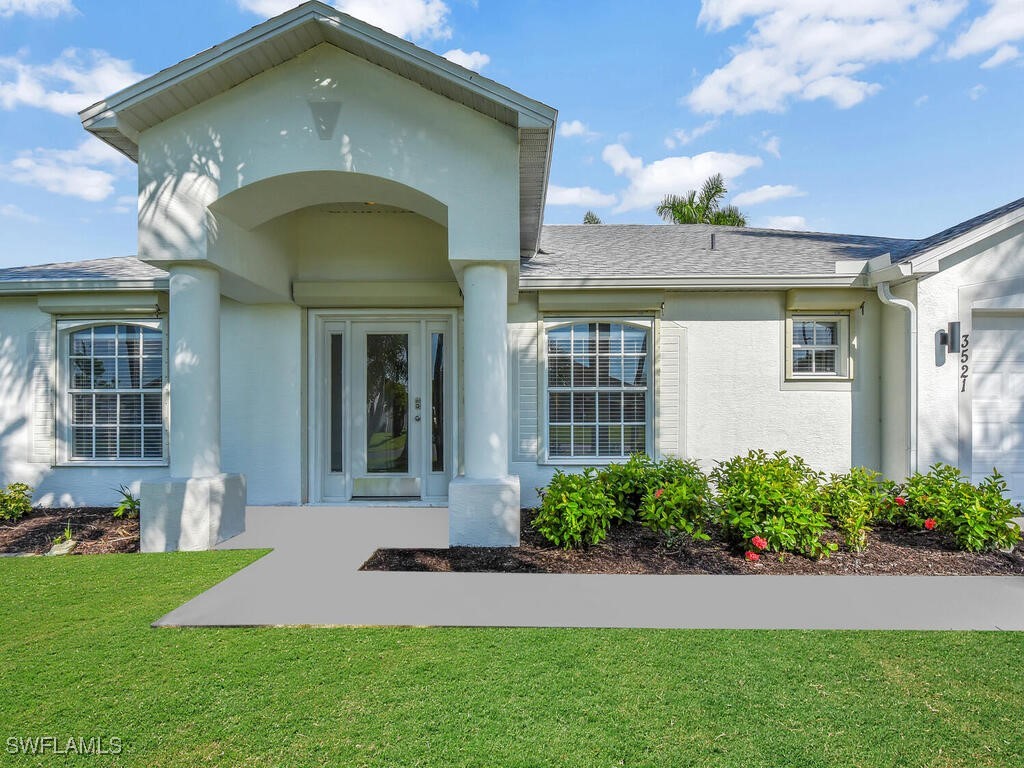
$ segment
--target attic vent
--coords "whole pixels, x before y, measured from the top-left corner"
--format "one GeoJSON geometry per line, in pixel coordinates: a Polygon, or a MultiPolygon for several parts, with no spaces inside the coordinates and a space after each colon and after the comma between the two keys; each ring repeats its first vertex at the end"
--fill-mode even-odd
{"type": "Polygon", "coordinates": [[[715,250],[716,248],[716,237],[715,233],[711,233],[710,236],[710,250],[715,250]]]}

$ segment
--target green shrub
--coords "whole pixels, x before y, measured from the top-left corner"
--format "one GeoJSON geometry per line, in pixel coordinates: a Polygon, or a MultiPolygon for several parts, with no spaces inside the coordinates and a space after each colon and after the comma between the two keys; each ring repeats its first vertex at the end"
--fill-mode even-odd
{"type": "Polygon", "coordinates": [[[610,464],[599,473],[600,480],[604,486],[606,494],[611,498],[619,511],[621,519],[631,520],[640,506],[650,482],[654,463],[646,454],[638,453],[630,456],[626,462],[621,464],[610,464]]]}
{"type": "Polygon", "coordinates": [[[651,482],[644,495],[636,517],[639,523],[652,530],[672,534],[685,533],[697,540],[706,540],[711,537],[704,531],[710,516],[710,489],[708,479],[695,462],[669,458],[657,463],[649,473],[651,482]]]}
{"type": "Polygon", "coordinates": [[[968,551],[1010,547],[1021,540],[1020,530],[1011,519],[1021,514],[1020,507],[1005,499],[1006,482],[996,469],[977,486],[969,483],[958,468],[938,462],[925,473],[916,473],[905,482],[900,490],[899,497],[905,501],[904,505],[897,504],[895,498],[886,515],[893,523],[915,529],[922,529],[928,519],[934,520],[934,527],[951,535],[959,547],[968,551]]]}
{"type": "Polygon", "coordinates": [[[16,521],[31,511],[31,501],[33,489],[25,483],[12,483],[4,489],[0,489],[0,518],[12,521],[16,521]]]}
{"type": "Polygon", "coordinates": [[[118,518],[125,516],[132,518],[138,518],[140,513],[140,499],[134,495],[128,486],[122,485],[118,488],[122,498],[118,505],[114,508],[113,517],[118,518]]]}
{"type": "Polygon", "coordinates": [[[606,492],[603,484],[593,468],[585,468],[582,473],[564,473],[557,469],[547,489],[539,489],[543,501],[532,522],[532,526],[548,541],[565,549],[596,545],[604,540],[612,522],[618,515],[616,505],[606,492]]]}
{"type": "Polygon", "coordinates": [[[885,481],[879,473],[863,467],[855,467],[845,474],[833,474],[828,483],[821,488],[821,506],[826,516],[843,535],[846,548],[852,551],[862,551],[866,545],[866,535],[871,529],[870,525],[875,518],[889,508],[892,503],[894,485],[889,481],[885,481]]]}
{"type": "Polygon", "coordinates": [[[820,508],[819,487],[822,477],[799,458],[780,451],[770,455],[760,449],[718,463],[710,475],[716,486],[723,528],[732,540],[749,548],[754,535],[766,539],[766,549],[799,553],[812,557],[826,556],[837,548],[834,543],[824,543],[820,536],[830,526],[820,508]]]}

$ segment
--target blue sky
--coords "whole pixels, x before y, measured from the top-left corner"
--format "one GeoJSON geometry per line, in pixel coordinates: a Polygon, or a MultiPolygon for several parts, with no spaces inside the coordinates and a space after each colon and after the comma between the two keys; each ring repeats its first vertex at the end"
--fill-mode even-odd
{"type": "MultiPolygon", "coordinates": [[[[337,0],[338,7],[456,61],[560,110],[546,223],[577,223],[590,207],[606,222],[655,223],[654,204],[667,192],[684,192],[717,170],[726,176],[732,200],[746,212],[751,225],[909,237],[922,237],[1024,194],[1024,0],[706,0],[698,2],[486,0],[337,0]]],[[[75,112],[125,85],[211,46],[294,4],[282,0],[0,0],[0,267],[135,253],[135,166],[83,132],[75,112]]]]}

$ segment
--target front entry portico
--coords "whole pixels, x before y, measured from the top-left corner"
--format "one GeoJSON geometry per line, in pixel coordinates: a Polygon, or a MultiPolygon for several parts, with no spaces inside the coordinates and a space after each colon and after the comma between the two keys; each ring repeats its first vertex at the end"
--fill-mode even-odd
{"type": "Polygon", "coordinates": [[[446,502],[458,435],[452,397],[455,378],[454,312],[385,311],[352,313],[341,310],[318,310],[310,312],[309,423],[310,445],[310,502],[325,503],[372,498],[415,499],[438,503],[446,502]]]}

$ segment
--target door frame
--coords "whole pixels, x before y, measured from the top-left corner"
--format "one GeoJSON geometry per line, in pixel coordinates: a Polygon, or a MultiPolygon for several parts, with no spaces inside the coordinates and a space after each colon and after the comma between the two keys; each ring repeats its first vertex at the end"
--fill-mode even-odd
{"type": "MultiPolygon", "coordinates": [[[[346,445],[343,456],[344,495],[325,495],[325,462],[330,461],[328,444],[329,432],[325,413],[329,391],[329,383],[325,366],[329,357],[327,324],[343,321],[350,330],[353,322],[419,322],[425,338],[421,339],[420,354],[426,359],[430,348],[428,322],[439,321],[447,323],[447,373],[444,383],[448,422],[445,432],[445,470],[442,474],[449,480],[457,474],[455,470],[459,459],[459,416],[461,375],[458,352],[460,348],[458,310],[380,309],[308,309],[307,336],[306,394],[307,400],[307,469],[308,504],[338,504],[352,501],[353,471],[351,421],[346,417],[346,445]]],[[[343,374],[346,392],[351,400],[354,351],[350,331],[343,345],[345,362],[343,374]]],[[[422,463],[425,475],[430,472],[429,461],[430,430],[424,428],[420,437],[422,463]]],[[[444,502],[446,497],[425,495],[429,484],[423,476],[423,496],[417,502],[444,502]]],[[[402,504],[404,500],[396,499],[394,504],[402,504]]],[[[425,366],[423,377],[427,381],[425,366]]]]}

